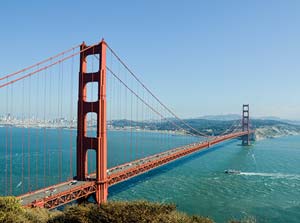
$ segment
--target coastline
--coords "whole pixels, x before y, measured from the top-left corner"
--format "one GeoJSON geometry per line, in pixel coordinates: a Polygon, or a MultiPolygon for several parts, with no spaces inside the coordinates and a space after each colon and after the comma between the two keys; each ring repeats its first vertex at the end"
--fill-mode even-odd
{"type": "Polygon", "coordinates": [[[300,130],[293,129],[289,129],[276,126],[272,126],[270,127],[262,127],[255,129],[255,131],[254,135],[255,141],[260,141],[260,140],[276,138],[288,136],[300,135],[300,130]]]}
{"type": "MultiPolygon", "coordinates": [[[[260,141],[260,140],[276,138],[283,137],[287,136],[300,135],[300,127],[296,126],[282,125],[274,125],[270,126],[262,126],[255,129],[254,138],[255,141],[260,141]]],[[[40,129],[55,130],[55,129],[75,131],[77,130],[75,125],[65,125],[67,124],[61,125],[57,124],[31,123],[33,124],[25,123],[27,124],[19,123],[14,123],[10,124],[4,123],[0,123],[0,128],[7,128],[14,127],[12,128],[35,129],[40,129]]],[[[145,133],[149,133],[166,134],[180,136],[192,136],[185,131],[175,130],[165,130],[145,129],[141,129],[137,127],[132,127],[128,126],[124,127],[112,127],[108,126],[107,131],[114,132],[128,132],[145,133]]],[[[95,130],[95,127],[91,127],[89,130],[95,130]]]]}
{"type": "MultiPolygon", "coordinates": [[[[165,134],[178,135],[182,136],[185,135],[189,135],[184,131],[164,130],[154,130],[146,129],[132,128],[129,127],[125,128],[107,128],[107,131],[130,132],[145,132],[150,133],[165,134]]],[[[6,127],[20,128],[29,129],[27,128],[36,129],[58,129],[71,130],[75,131],[77,130],[76,126],[71,126],[47,125],[35,125],[37,124],[30,125],[10,124],[0,124],[0,128],[8,128],[6,127]]],[[[96,130],[97,129],[93,127],[90,129],[92,129],[96,130]]]]}

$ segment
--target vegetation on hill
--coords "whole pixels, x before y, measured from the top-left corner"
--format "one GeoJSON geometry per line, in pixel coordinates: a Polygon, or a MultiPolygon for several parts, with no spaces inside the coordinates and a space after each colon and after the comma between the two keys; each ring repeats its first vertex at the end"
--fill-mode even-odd
{"type": "MultiPolygon", "coordinates": [[[[272,120],[253,119],[251,122],[251,128],[257,130],[255,134],[256,139],[270,138],[288,135],[300,134],[300,125],[293,124],[276,120],[272,120]]],[[[172,122],[166,121],[159,122],[155,121],[140,122],[136,122],[127,120],[114,120],[116,121],[111,121],[110,125],[114,128],[121,129],[125,129],[129,126],[136,128],[160,131],[180,131],[182,127],[182,129],[186,129],[186,126],[182,123],[176,120],[172,120],[172,122]],[[171,123],[176,123],[175,125],[171,123]]],[[[208,135],[218,135],[223,133],[234,124],[237,124],[238,120],[225,120],[191,119],[186,119],[185,122],[192,126],[199,131],[208,135]]],[[[192,134],[197,134],[197,132],[190,130],[192,134]]]]}
{"type": "Polygon", "coordinates": [[[49,211],[45,209],[37,208],[32,209],[28,208],[23,208],[15,197],[0,197],[0,222],[7,223],[19,223],[23,222],[34,223],[59,223],[63,222],[72,223],[120,223],[124,222],[139,223],[153,222],[154,223],[199,223],[212,223],[213,221],[207,218],[198,216],[189,216],[176,210],[176,206],[172,204],[162,204],[143,201],[124,202],[116,201],[106,203],[99,206],[91,203],[87,204],[68,206],[62,211],[49,211]]]}

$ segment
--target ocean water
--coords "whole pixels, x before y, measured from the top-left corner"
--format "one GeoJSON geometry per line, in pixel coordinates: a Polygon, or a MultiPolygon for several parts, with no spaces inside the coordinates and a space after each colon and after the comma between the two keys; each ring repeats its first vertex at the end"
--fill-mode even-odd
{"type": "MultiPolygon", "coordinates": [[[[251,147],[242,147],[239,140],[234,140],[215,146],[208,150],[196,153],[137,177],[109,188],[109,200],[147,200],[161,202],[176,203],[178,210],[193,214],[207,216],[218,222],[226,222],[231,219],[254,218],[259,222],[300,222],[300,136],[288,136],[286,137],[257,141],[251,147]],[[227,169],[241,170],[240,174],[229,175],[223,172],[227,169]]],[[[42,129],[0,128],[0,190],[1,195],[12,193],[16,195],[45,186],[53,184],[70,178],[71,173],[75,173],[75,148],[76,132],[68,130],[42,129]],[[10,168],[13,176],[10,178],[10,168]],[[12,186],[10,191],[10,179],[12,186]]],[[[109,151],[108,164],[111,167],[126,161],[162,151],[172,147],[194,142],[196,138],[177,135],[166,136],[161,133],[112,131],[108,133],[108,147],[109,151]]],[[[89,153],[89,157],[91,161],[89,165],[90,172],[94,171],[93,153],[89,153]]]]}
{"type": "MultiPolygon", "coordinates": [[[[76,174],[76,130],[60,129],[26,128],[4,127],[0,128],[0,186],[0,195],[18,195],[61,182],[72,179],[76,174]]],[[[151,155],[173,148],[181,146],[201,140],[201,139],[189,136],[176,134],[163,134],[159,132],[133,131],[108,131],[108,168],[147,156],[151,155]]],[[[89,173],[95,172],[96,160],[94,150],[89,150],[87,155],[88,157],[88,169],[89,173]]]]}
{"type": "Polygon", "coordinates": [[[109,200],[130,200],[143,199],[160,202],[170,202],[175,203],[180,211],[209,217],[218,222],[226,222],[231,219],[255,218],[259,222],[270,222],[274,223],[291,222],[300,222],[300,136],[289,136],[281,138],[267,139],[256,142],[251,147],[241,147],[239,139],[224,143],[204,152],[200,152],[172,163],[131,180],[110,188],[109,200]],[[241,170],[241,174],[228,175],[223,172],[227,169],[241,170]]]}

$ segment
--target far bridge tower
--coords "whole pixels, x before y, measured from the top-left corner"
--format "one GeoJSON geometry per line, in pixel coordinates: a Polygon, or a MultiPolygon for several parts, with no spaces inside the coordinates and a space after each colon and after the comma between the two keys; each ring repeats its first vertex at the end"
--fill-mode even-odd
{"type": "Polygon", "coordinates": [[[243,136],[242,137],[242,144],[243,146],[247,146],[250,145],[250,131],[249,114],[249,104],[243,104],[242,122],[242,130],[244,131],[248,131],[248,134],[247,134],[243,136]]]}

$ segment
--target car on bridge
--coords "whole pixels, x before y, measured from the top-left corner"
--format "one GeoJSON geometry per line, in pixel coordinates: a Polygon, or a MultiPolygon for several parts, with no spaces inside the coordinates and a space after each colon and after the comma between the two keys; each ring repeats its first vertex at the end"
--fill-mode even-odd
{"type": "Polygon", "coordinates": [[[78,181],[76,180],[74,180],[69,183],[70,186],[73,185],[77,184],[78,181]]]}

